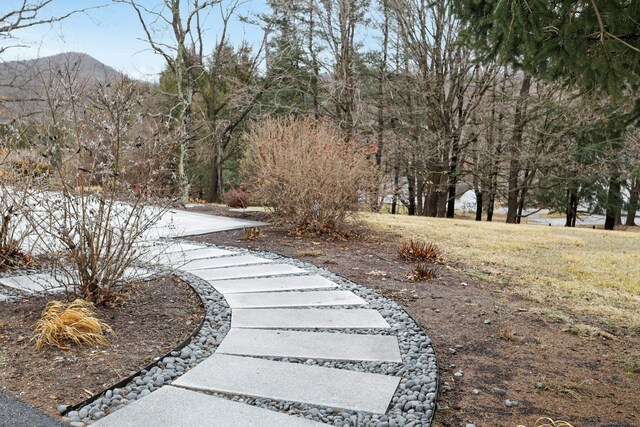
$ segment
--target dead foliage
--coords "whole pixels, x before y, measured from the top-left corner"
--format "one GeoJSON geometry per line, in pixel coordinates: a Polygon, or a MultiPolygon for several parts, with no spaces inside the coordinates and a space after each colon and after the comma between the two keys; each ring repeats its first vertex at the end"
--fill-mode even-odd
{"type": "Polygon", "coordinates": [[[32,256],[23,252],[20,248],[20,245],[15,241],[11,241],[6,244],[0,245],[0,271],[8,271],[16,269],[33,267],[34,263],[34,260],[32,256]]]}
{"type": "Polygon", "coordinates": [[[274,222],[289,226],[298,234],[328,234],[346,228],[348,218],[353,216],[359,209],[359,201],[374,180],[375,169],[369,158],[375,151],[375,146],[364,146],[351,141],[346,141],[340,131],[326,122],[307,119],[286,118],[282,119],[266,119],[254,124],[245,137],[247,149],[241,164],[241,170],[254,197],[262,204],[271,208],[274,222]]]}
{"type": "Polygon", "coordinates": [[[300,258],[309,257],[317,257],[325,255],[322,251],[309,249],[310,250],[305,250],[298,252],[297,252],[295,256],[300,258]]]}
{"type": "MultiPolygon", "coordinates": [[[[537,420],[533,427],[573,427],[573,425],[566,421],[560,420],[556,421],[550,418],[546,417],[542,417],[537,420]]],[[[519,425],[515,427],[527,427],[523,425],[519,425]]]]}
{"type": "Polygon", "coordinates": [[[238,189],[233,188],[223,194],[222,197],[223,202],[229,207],[234,208],[240,208],[244,209],[250,206],[251,200],[251,194],[246,190],[242,184],[238,189]]]}
{"type": "Polygon", "coordinates": [[[112,333],[110,326],[95,317],[92,304],[84,300],[77,299],[69,303],[58,301],[52,301],[48,303],[36,325],[34,332],[35,345],[38,350],[44,345],[49,345],[65,350],[70,349],[72,345],[86,345],[93,346],[109,344],[104,334],[106,332],[112,333]]]}
{"type": "Polygon", "coordinates": [[[407,279],[412,281],[419,282],[427,281],[435,279],[437,274],[436,269],[424,264],[417,264],[413,270],[408,274],[407,279]]]}
{"type": "Polygon", "coordinates": [[[254,240],[258,238],[262,235],[262,229],[258,227],[245,227],[243,230],[243,239],[246,240],[254,240]]]}
{"type": "Polygon", "coordinates": [[[407,261],[418,262],[423,262],[442,263],[443,261],[440,249],[435,243],[412,239],[412,240],[402,242],[398,245],[397,254],[399,258],[407,261]]]}

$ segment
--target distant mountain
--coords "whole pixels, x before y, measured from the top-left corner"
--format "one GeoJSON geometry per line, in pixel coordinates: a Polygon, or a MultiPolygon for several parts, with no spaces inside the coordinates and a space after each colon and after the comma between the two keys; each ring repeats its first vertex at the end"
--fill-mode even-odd
{"type": "Polygon", "coordinates": [[[89,88],[96,84],[113,82],[123,78],[123,74],[84,53],[68,52],[38,59],[0,63],[0,124],[8,122],[16,117],[25,115],[38,116],[47,108],[43,100],[46,94],[45,88],[59,86],[63,80],[72,82],[77,87],[89,88]]]}

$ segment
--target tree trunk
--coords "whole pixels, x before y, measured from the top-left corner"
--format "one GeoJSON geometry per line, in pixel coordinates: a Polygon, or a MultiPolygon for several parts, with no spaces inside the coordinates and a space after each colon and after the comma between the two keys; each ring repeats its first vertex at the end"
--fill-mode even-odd
{"type": "Polygon", "coordinates": [[[607,204],[605,222],[604,226],[605,230],[613,230],[616,224],[616,215],[618,210],[621,203],[621,184],[619,175],[615,175],[610,178],[609,183],[609,187],[607,199],[607,204]]]}
{"type": "Polygon", "coordinates": [[[524,129],[526,122],[526,110],[532,76],[525,72],[523,79],[518,99],[516,103],[514,118],[514,127],[510,153],[511,156],[509,168],[508,183],[507,212],[506,223],[517,223],[518,198],[519,189],[518,186],[518,177],[520,170],[520,163],[519,159],[524,129]]]}
{"type": "Polygon", "coordinates": [[[476,212],[475,219],[476,221],[480,221],[482,220],[483,200],[483,196],[484,192],[476,190],[475,192],[476,198],[476,212]]]}
{"type": "Polygon", "coordinates": [[[518,224],[520,224],[523,216],[525,202],[527,190],[526,186],[525,188],[524,187],[520,192],[520,196],[519,196],[517,213],[516,222],[518,224]]]}
{"type": "Polygon", "coordinates": [[[448,193],[446,213],[446,218],[454,218],[455,214],[455,207],[456,189],[458,181],[458,158],[460,149],[459,136],[454,136],[452,143],[451,156],[450,161],[448,179],[448,193]]]}
{"type": "Polygon", "coordinates": [[[394,174],[394,186],[393,188],[394,190],[392,198],[391,212],[394,216],[397,212],[397,205],[398,195],[399,187],[398,189],[399,179],[399,172],[397,166],[394,169],[395,173],[394,174]]]}
{"type": "Polygon", "coordinates": [[[567,201],[566,218],[565,227],[575,227],[576,223],[577,216],[578,198],[576,190],[572,188],[573,189],[567,189],[567,201]]]}
{"type": "Polygon", "coordinates": [[[217,156],[211,159],[210,172],[211,170],[210,182],[207,197],[207,202],[212,203],[217,201],[219,196],[218,193],[218,179],[217,160],[217,156]]]}
{"type": "Polygon", "coordinates": [[[632,185],[630,191],[630,195],[627,212],[626,225],[629,226],[636,226],[635,219],[637,212],[638,208],[638,204],[640,197],[640,178],[636,178],[632,180],[632,185]]]}
{"type": "Polygon", "coordinates": [[[433,217],[437,217],[438,201],[438,196],[439,174],[436,172],[431,173],[429,181],[430,181],[429,186],[426,203],[426,216],[433,217]]]}
{"type": "Polygon", "coordinates": [[[424,215],[424,204],[423,200],[424,194],[424,178],[419,174],[416,180],[417,181],[416,192],[416,215],[420,216],[424,215]]]}
{"type": "Polygon", "coordinates": [[[415,186],[415,179],[412,173],[407,173],[409,202],[408,205],[408,215],[416,215],[416,209],[415,186]]]}

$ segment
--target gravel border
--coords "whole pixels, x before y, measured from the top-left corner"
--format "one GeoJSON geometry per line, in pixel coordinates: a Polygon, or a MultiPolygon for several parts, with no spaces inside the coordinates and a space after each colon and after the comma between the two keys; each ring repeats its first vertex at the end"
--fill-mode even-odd
{"type": "Polygon", "coordinates": [[[201,327],[193,337],[190,343],[180,349],[171,351],[169,356],[157,360],[153,367],[132,373],[133,377],[129,383],[122,387],[110,388],[101,393],[101,397],[75,411],[68,412],[62,419],[74,427],[79,427],[90,425],[110,413],[116,412],[130,403],[151,393],[164,385],[170,384],[176,378],[183,374],[214,353],[216,348],[223,340],[230,328],[231,320],[231,310],[222,295],[218,292],[207,282],[189,273],[174,269],[172,273],[193,288],[203,302],[205,309],[205,317],[201,327]]]}
{"type": "MultiPolygon", "coordinates": [[[[304,269],[310,274],[318,274],[340,285],[342,289],[351,291],[369,303],[367,308],[376,309],[390,325],[391,329],[340,329],[339,333],[390,335],[397,336],[402,356],[402,363],[344,361],[271,357],[264,359],[397,376],[402,378],[398,388],[385,415],[323,407],[300,403],[217,393],[210,394],[236,401],[336,426],[380,427],[411,426],[429,427],[435,414],[438,389],[438,368],[436,355],[431,340],[420,326],[400,305],[370,289],[352,282],[327,270],[305,262],[273,253],[242,248],[206,244],[198,242],[206,246],[232,250],[237,253],[251,254],[304,269]]],[[[191,286],[204,303],[206,314],[202,326],[190,343],[180,350],[173,350],[169,356],[157,361],[153,367],[139,371],[126,386],[105,390],[100,397],[76,411],[71,411],[62,419],[74,427],[86,426],[167,384],[192,368],[212,354],[225,337],[231,325],[231,310],[223,296],[206,281],[192,274],[176,269],[170,271],[191,286]]],[[[336,329],[309,329],[307,330],[336,332],[336,329]]],[[[338,308],[356,309],[360,307],[339,306],[338,308]]],[[[172,240],[186,243],[186,240],[172,240]]]]}
{"type": "MultiPolygon", "coordinates": [[[[371,289],[357,284],[326,269],[296,259],[265,251],[258,251],[228,246],[215,246],[223,249],[227,249],[262,257],[301,268],[312,274],[318,274],[340,285],[342,289],[351,291],[369,303],[367,308],[376,309],[390,325],[391,329],[340,329],[339,333],[392,335],[397,336],[403,363],[374,362],[359,362],[275,357],[264,357],[264,359],[290,362],[357,371],[399,376],[403,377],[385,415],[320,407],[312,405],[248,397],[233,397],[232,400],[267,408],[338,426],[392,427],[396,426],[429,427],[435,414],[438,389],[438,369],[436,353],[431,340],[415,320],[406,312],[402,306],[371,289]]],[[[323,307],[326,308],[358,309],[363,307],[351,306],[323,307]]],[[[336,332],[336,329],[317,328],[308,330],[336,332]]],[[[212,393],[221,396],[225,395],[212,393]]]]}

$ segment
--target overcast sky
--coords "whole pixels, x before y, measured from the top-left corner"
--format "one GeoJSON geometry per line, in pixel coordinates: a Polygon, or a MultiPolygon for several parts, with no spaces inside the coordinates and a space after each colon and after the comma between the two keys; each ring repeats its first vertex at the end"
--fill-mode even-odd
{"type": "MultiPolygon", "coordinates": [[[[25,29],[12,33],[15,39],[4,43],[14,45],[18,42],[24,46],[10,49],[3,53],[1,60],[29,59],[53,55],[59,53],[72,51],[86,53],[106,64],[135,78],[147,80],[156,80],[159,72],[164,66],[164,59],[150,50],[148,44],[143,39],[145,35],[131,6],[124,4],[114,4],[109,0],[54,0],[43,13],[43,17],[62,15],[75,8],[84,7],[105,6],[74,15],[59,23],[25,29]]],[[[239,44],[244,39],[255,45],[259,44],[263,36],[261,30],[255,26],[241,23],[236,19],[231,26],[229,36],[232,43],[239,44]]],[[[204,26],[207,30],[206,37],[210,41],[206,47],[210,50],[214,44],[220,28],[220,8],[213,8],[207,17],[204,26]]],[[[237,16],[251,16],[267,11],[264,0],[251,0],[243,2],[237,16]]],[[[0,0],[0,16],[5,12],[17,7],[24,0],[0,0]]],[[[163,0],[140,0],[146,7],[160,9],[163,0]]],[[[228,6],[233,2],[224,0],[222,6],[228,6]]],[[[160,31],[164,30],[166,35],[167,28],[157,27],[160,31]]]]}

